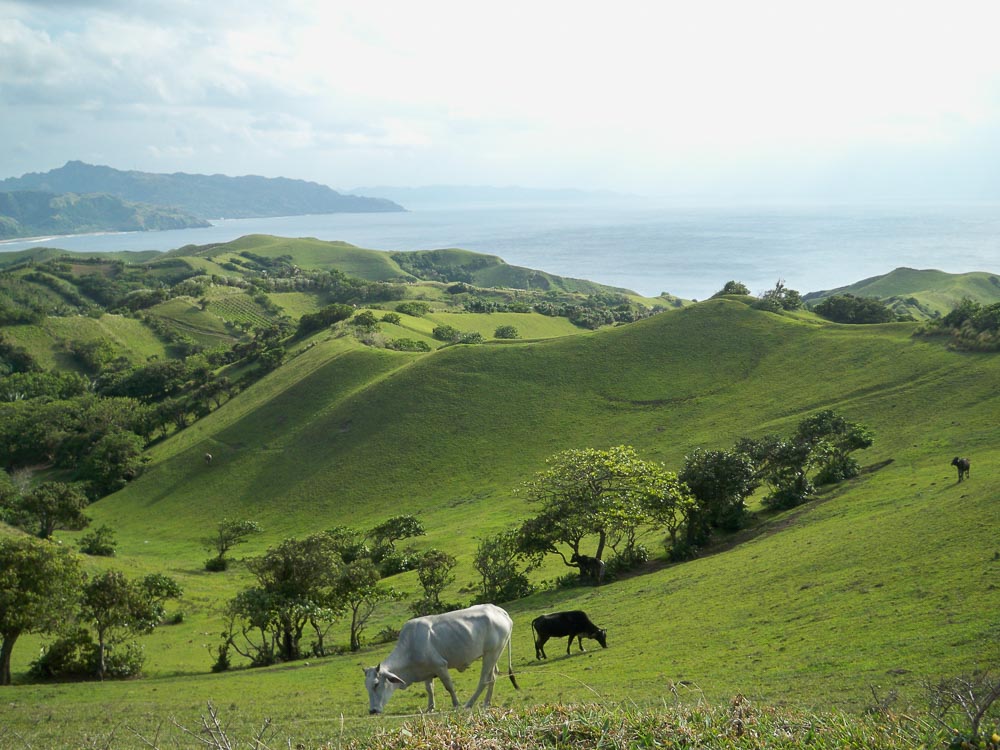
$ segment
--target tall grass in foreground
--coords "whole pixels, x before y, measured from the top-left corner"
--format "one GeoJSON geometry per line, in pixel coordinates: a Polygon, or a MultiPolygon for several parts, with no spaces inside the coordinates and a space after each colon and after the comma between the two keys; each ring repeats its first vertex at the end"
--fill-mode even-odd
{"type": "MultiPolygon", "coordinates": [[[[688,704],[666,701],[659,707],[640,707],[631,702],[607,705],[585,704],[550,704],[518,709],[507,708],[363,719],[356,717],[325,723],[326,730],[309,736],[290,736],[268,718],[251,725],[243,716],[234,730],[228,719],[239,712],[235,704],[222,712],[210,703],[198,726],[188,726],[176,720],[143,726],[124,723],[66,741],[66,745],[83,749],[146,748],[154,749],[202,747],[218,750],[275,750],[281,748],[328,750],[543,750],[630,750],[642,748],[699,748],[727,750],[750,750],[783,748],[891,750],[921,748],[965,748],[1000,749],[999,730],[989,729],[972,742],[948,729],[942,722],[891,711],[883,705],[858,716],[839,713],[812,713],[755,704],[739,694],[724,705],[688,704]]],[[[42,747],[30,733],[6,730],[0,725],[0,748],[42,747]]]]}

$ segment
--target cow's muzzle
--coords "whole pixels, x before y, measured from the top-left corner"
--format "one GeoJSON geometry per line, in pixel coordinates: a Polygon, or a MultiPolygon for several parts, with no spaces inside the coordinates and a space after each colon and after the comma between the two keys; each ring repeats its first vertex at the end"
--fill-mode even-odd
{"type": "Polygon", "coordinates": [[[381,711],[377,709],[373,708],[371,708],[369,712],[369,715],[377,715],[381,713],[381,711]]]}

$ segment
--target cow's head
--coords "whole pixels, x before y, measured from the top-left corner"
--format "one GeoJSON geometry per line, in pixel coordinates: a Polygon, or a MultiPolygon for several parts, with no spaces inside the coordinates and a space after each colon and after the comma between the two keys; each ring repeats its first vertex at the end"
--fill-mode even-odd
{"type": "Polygon", "coordinates": [[[369,695],[370,702],[369,715],[381,714],[394,691],[399,687],[404,687],[405,683],[402,679],[379,665],[375,667],[364,668],[366,689],[369,695]]]}
{"type": "Polygon", "coordinates": [[[592,633],[591,637],[596,640],[603,648],[607,648],[606,633],[606,629],[597,629],[592,633]]]}

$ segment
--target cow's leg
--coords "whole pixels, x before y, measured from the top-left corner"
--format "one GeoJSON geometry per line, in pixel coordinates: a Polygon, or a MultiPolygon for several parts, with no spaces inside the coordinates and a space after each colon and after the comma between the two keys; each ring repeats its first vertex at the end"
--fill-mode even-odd
{"type": "Polygon", "coordinates": [[[546,659],[547,657],[544,651],[544,646],[548,639],[548,636],[543,635],[538,638],[535,643],[536,651],[536,659],[546,659]]]}
{"type": "Polygon", "coordinates": [[[476,690],[469,700],[465,704],[465,708],[471,708],[480,695],[485,689],[484,703],[483,701],[484,708],[490,705],[495,680],[498,673],[497,663],[502,652],[505,644],[501,644],[499,649],[495,651],[484,652],[480,679],[476,690]]]}
{"type": "Polygon", "coordinates": [[[428,699],[427,711],[432,713],[435,709],[435,703],[433,682],[433,678],[425,681],[425,686],[428,699]]]}
{"type": "Polygon", "coordinates": [[[444,664],[439,666],[437,676],[448,691],[452,699],[453,707],[459,707],[459,702],[446,664],[444,664]]]}
{"type": "Polygon", "coordinates": [[[585,648],[584,648],[582,640],[583,638],[583,634],[577,634],[579,650],[582,652],[585,652],[585,648]]]}

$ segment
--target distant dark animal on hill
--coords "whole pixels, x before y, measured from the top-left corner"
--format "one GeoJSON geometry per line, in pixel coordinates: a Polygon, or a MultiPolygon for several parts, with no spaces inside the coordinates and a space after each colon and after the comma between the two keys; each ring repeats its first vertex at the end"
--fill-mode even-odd
{"type": "Polygon", "coordinates": [[[208,453],[204,453],[204,460],[206,464],[211,464],[213,459],[212,454],[208,453]]]}
{"type": "Polygon", "coordinates": [[[600,585],[603,581],[605,573],[605,563],[598,558],[574,553],[570,559],[570,563],[576,563],[579,568],[581,577],[593,579],[595,585],[600,585]]]}
{"type": "Polygon", "coordinates": [[[580,651],[585,651],[582,644],[582,637],[596,639],[603,648],[607,648],[606,635],[606,630],[597,628],[583,611],[576,610],[542,615],[533,620],[532,627],[535,637],[536,659],[545,659],[544,645],[549,638],[568,636],[567,655],[569,655],[573,639],[577,638],[580,651]]]}
{"type": "Polygon", "coordinates": [[[970,474],[970,461],[968,458],[960,457],[954,457],[950,465],[957,467],[958,475],[958,482],[962,482],[964,478],[969,478],[970,474]]]}

